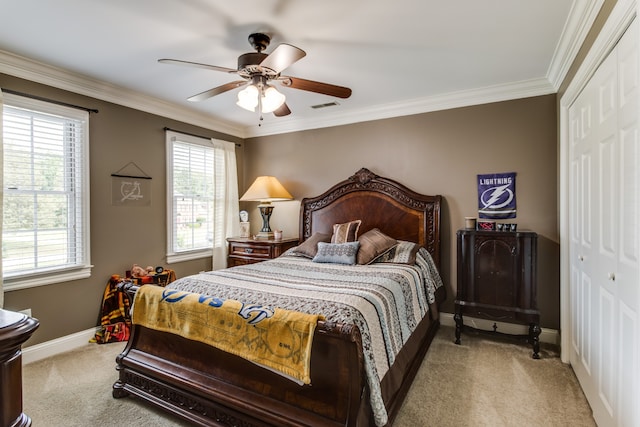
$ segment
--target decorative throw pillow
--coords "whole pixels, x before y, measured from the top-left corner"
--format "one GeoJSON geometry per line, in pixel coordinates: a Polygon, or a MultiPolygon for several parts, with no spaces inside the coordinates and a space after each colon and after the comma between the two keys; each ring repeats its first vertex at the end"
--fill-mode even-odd
{"type": "Polygon", "coordinates": [[[331,263],[352,265],[356,263],[356,257],[359,246],[359,241],[351,242],[337,244],[333,243],[318,242],[318,251],[312,261],[320,263],[331,263]]]}
{"type": "Polygon", "coordinates": [[[381,232],[378,228],[371,229],[357,238],[360,245],[357,256],[357,263],[362,265],[367,264],[374,260],[374,259],[388,251],[397,245],[397,240],[390,237],[381,232]]]}
{"type": "Polygon", "coordinates": [[[291,251],[297,255],[301,255],[309,258],[313,258],[317,252],[317,246],[319,242],[330,242],[331,238],[331,234],[316,232],[310,237],[291,251]]]}
{"type": "Polygon", "coordinates": [[[331,243],[340,243],[353,242],[357,240],[358,235],[358,231],[361,224],[361,220],[356,220],[345,223],[333,225],[333,234],[331,238],[331,243]]]}
{"type": "Polygon", "coordinates": [[[416,260],[416,255],[420,248],[420,245],[412,242],[402,241],[398,241],[398,244],[390,250],[377,257],[372,263],[390,263],[414,265],[416,260]]]}

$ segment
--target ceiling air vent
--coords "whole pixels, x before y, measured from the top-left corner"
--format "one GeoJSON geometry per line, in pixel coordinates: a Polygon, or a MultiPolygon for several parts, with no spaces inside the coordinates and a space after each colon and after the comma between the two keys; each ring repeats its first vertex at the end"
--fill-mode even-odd
{"type": "Polygon", "coordinates": [[[334,101],[334,102],[325,103],[323,104],[319,104],[311,106],[312,109],[319,109],[336,106],[340,105],[340,104],[334,101]]]}

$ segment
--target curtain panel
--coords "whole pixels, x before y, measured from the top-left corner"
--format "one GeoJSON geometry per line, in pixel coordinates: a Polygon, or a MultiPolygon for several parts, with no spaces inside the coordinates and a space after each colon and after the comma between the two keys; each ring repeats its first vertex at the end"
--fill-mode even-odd
{"type": "MultiPolygon", "coordinates": [[[[0,159],[4,158],[3,151],[3,102],[2,91],[0,88],[0,159]]],[[[3,284],[2,276],[3,278],[2,262],[0,262],[0,309],[4,307],[4,298],[3,284]]],[[[0,162],[0,201],[3,201],[4,197],[3,168],[3,162],[0,162]]],[[[3,210],[3,203],[0,203],[0,243],[2,238],[3,210]]]]}
{"type": "Polygon", "coordinates": [[[224,158],[224,162],[216,162],[215,171],[215,186],[216,202],[214,206],[214,214],[213,251],[212,270],[226,268],[228,247],[226,238],[239,235],[239,203],[237,179],[237,168],[235,150],[235,144],[230,142],[212,139],[217,159],[219,154],[224,158]]]}

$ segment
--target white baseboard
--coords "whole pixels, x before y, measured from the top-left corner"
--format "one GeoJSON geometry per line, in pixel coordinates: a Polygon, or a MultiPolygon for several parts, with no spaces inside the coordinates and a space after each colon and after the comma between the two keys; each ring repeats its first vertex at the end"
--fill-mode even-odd
{"type": "Polygon", "coordinates": [[[72,334],[31,346],[25,347],[22,350],[22,363],[26,364],[41,360],[61,353],[73,350],[88,344],[90,339],[95,336],[96,329],[95,327],[90,329],[72,334]]]}
{"type": "MultiPolygon", "coordinates": [[[[497,326],[497,331],[507,334],[518,335],[528,334],[528,327],[529,326],[502,322],[495,322],[488,320],[480,319],[464,316],[464,324],[474,328],[489,331],[493,330],[494,322],[497,326]]],[[[539,337],[540,342],[548,343],[556,345],[560,345],[560,339],[559,332],[553,329],[543,328],[539,337]]],[[[442,325],[455,327],[455,321],[452,313],[440,313],[440,321],[442,325]]]]}

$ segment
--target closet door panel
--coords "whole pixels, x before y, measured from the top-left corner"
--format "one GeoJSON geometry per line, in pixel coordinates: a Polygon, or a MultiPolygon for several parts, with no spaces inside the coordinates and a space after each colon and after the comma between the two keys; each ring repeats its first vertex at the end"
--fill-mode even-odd
{"type": "MultiPolygon", "coordinates": [[[[639,362],[637,348],[626,351],[619,351],[617,363],[621,371],[619,387],[619,397],[618,401],[619,423],[620,427],[637,427],[637,423],[633,420],[640,420],[639,407],[637,403],[638,395],[638,364],[639,362]]],[[[619,342],[630,339],[630,337],[637,337],[640,332],[638,329],[638,313],[636,309],[631,307],[623,300],[620,305],[619,314],[619,321],[620,327],[617,335],[619,342]]]]}
{"type": "Polygon", "coordinates": [[[614,408],[616,404],[617,372],[617,329],[616,324],[617,317],[615,314],[615,295],[602,286],[599,291],[599,305],[600,321],[598,324],[598,331],[600,339],[600,344],[597,349],[598,373],[597,381],[599,398],[608,414],[608,417],[614,417],[614,408]]]}
{"type": "Polygon", "coordinates": [[[637,24],[633,24],[619,43],[617,48],[618,60],[619,101],[618,110],[618,184],[619,194],[617,223],[619,223],[616,274],[614,282],[619,303],[617,317],[619,327],[616,353],[618,357],[616,363],[618,367],[618,405],[616,409],[618,425],[625,426],[640,426],[640,416],[637,401],[640,390],[639,350],[640,346],[638,320],[638,313],[640,309],[640,175],[640,146],[638,140],[638,106],[640,69],[638,65],[638,35],[637,24]]]}
{"type": "Polygon", "coordinates": [[[579,361],[588,376],[592,375],[591,351],[594,347],[592,340],[594,336],[592,331],[593,319],[591,307],[592,305],[591,281],[590,276],[583,271],[580,275],[579,288],[577,296],[579,307],[579,312],[578,321],[580,325],[579,330],[580,339],[579,354],[579,361]]]}
{"type": "Polygon", "coordinates": [[[603,426],[640,426],[640,407],[637,403],[640,387],[640,157],[639,117],[640,77],[637,22],[633,22],[618,44],[604,60],[569,110],[569,191],[567,195],[569,208],[569,240],[571,348],[570,361],[591,406],[596,423],[603,426]]]}

